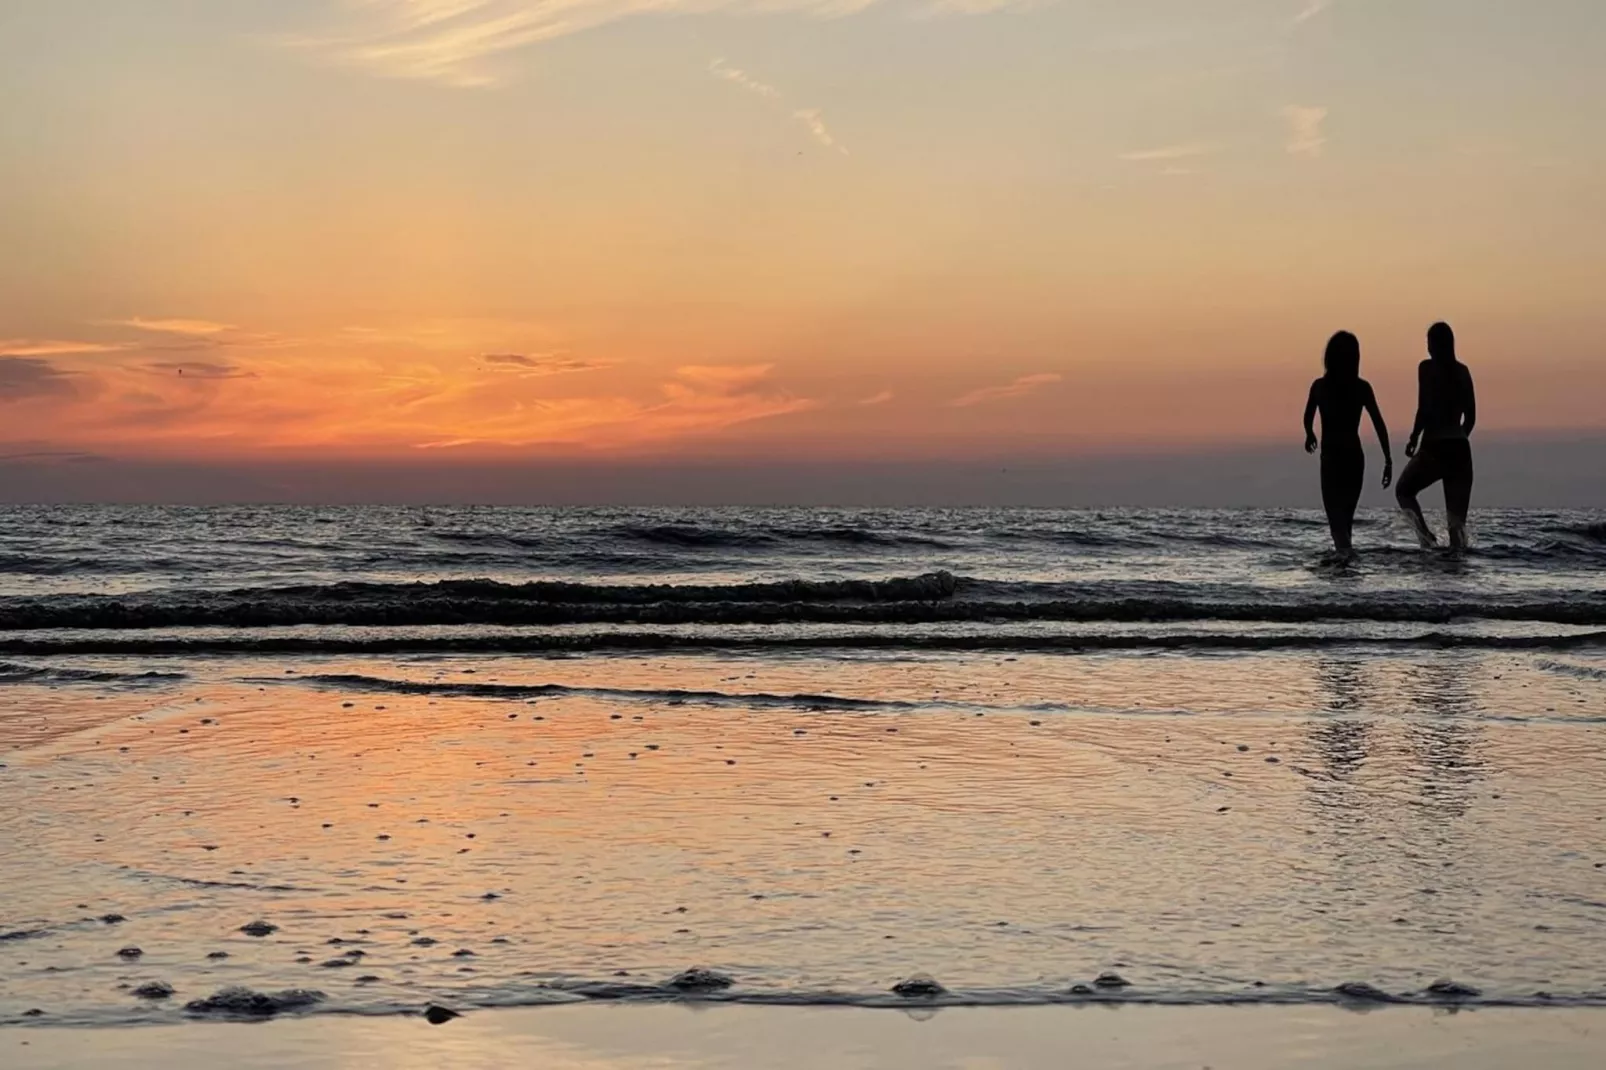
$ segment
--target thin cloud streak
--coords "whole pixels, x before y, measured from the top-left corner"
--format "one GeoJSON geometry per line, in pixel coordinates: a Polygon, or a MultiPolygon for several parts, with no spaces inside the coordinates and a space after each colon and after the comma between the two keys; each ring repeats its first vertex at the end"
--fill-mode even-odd
{"type": "Polygon", "coordinates": [[[1288,155],[1315,160],[1323,155],[1327,141],[1323,127],[1330,110],[1325,107],[1290,105],[1283,109],[1282,113],[1288,125],[1288,135],[1285,147],[1288,155]]]}
{"type": "Polygon", "coordinates": [[[1214,146],[1202,144],[1184,144],[1153,149],[1133,151],[1121,154],[1118,158],[1124,161],[1135,162],[1170,161],[1193,158],[1213,154],[1216,150],[1214,146]]]}
{"type": "Polygon", "coordinates": [[[171,351],[231,349],[265,349],[296,345],[296,340],[272,333],[248,331],[234,325],[205,319],[188,317],[154,318],[136,316],[125,320],[110,321],[106,326],[129,328],[144,334],[166,336],[172,340],[158,344],[140,341],[123,343],[120,348],[171,351]]]}
{"type": "Polygon", "coordinates": [[[823,19],[855,14],[881,0],[363,0],[336,6],[347,14],[343,26],[325,34],[299,37],[282,42],[385,77],[423,80],[458,88],[481,88],[498,84],[504,76],[486,64],[492,58],[619,21],[649,15],[664,16],[680,14],[793,15],[823,19]]]}
{"type": "Polygon", "coordinates": [[[960,408],[1023,397],[1047,386],[1059,383],[1063,377],[1056,373],[1041,373],[1020,377],[1007,384],[977,389],[961,396],[950,403],[951,407],[960,408]]]}
{"type": "Polygon", "coordinates": [[[63,340],[10,339],[0,341],[0,357],[43,357],[69,355],[91,355],[126,351],[130,346],[120,343],[103,343],[63,340]]]}
{"type": "Polygon", "coordinates": [[[767,99],[776,99],[780,97],[780,91],[774,86],[755,79],[742,69],[729,66],[724,59],[720,58],[712,61],[709,66],[709,72],[716,77],[732,83],[767,99]]]}
{"type": "Polygon", "coordinates": [[[256,378],[256,373],[242,369],[231,364],[201,361],[183,362],[173,361],[153,362],[145,367],[152,372],[163,374],[175,374],[198,380],[214,380],[256,378]]]}
{"type": "MultiPolygon", "coordinates": [[[[731,66],[721,57],[710,62],[708,70],[716,77],[729,82],[769,101],[779,102],[784,96],[778,88],[755,78],[742,69],[731,66]]],[[[800,108],[792,111],[791,116],[805,128],[816,142],[825,148],[833,148],[844,155],[848,154],[846,148],[840,144],[825,122],[822,111],[817,108],[800,108]]]]}
{"type": "Polygon", "coordinates": [[[510,369],[522,377],[543,376],[576,373],[603,369],[611,366],[605,363],[589,361],[557,354],[541,354],[531,355],[506,353],[484,355],[481,359],[485,363],[499,368],[510,369]]]}
{"type": "Polygon", "coordinates": [[[1321,15],[1331,8],[1333,0],[1309,0],[1308,4],[1292,19],[1292,25],[1297,27],[1314,19],[1321,15]]]}
{"type": "Polygon", "coordinates": [[[827,148],[833,148],[844,155],[848,155],[847,149],[839,143],[827,126],[819,109],[810,108],[794,110],[793,117],[804,125],[816,142],[827,148]]]}
{"type": "Polygon", "coordinates": [[[384,327],[348,326],[339,331],[329,344],[386,348],[393,347],[452,353],[468,352],[512,354],[526,352],[528,348],[538,348],[540,354],[550,354],[556,337],[549,325],[530,321],[491,319],[434,319],[415,323],[384,327]]]}
{"type": "Polygon", "coordinates": [[[127,320],[116,321],[115,325],[128,327],[147,332],[196,337],[210,337],[237,330],[235,326],[205,320],[181,318],[163,319],[151,319],[135,317],[127,320]]]}

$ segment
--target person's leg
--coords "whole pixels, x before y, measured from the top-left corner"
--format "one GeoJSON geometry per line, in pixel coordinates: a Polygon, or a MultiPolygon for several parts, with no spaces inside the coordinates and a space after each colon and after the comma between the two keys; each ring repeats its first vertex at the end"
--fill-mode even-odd
{"type": "Polygon", "coordinates": [[[1344,476],[1346,482],[1343,488],[1344,497],[1341,503],[1341,511],[1343,538],[1341,549],[1347,552],[1353,548],[1353,533],[1354,521],[1364,485],[1366,466],[1364,453],[1357,451],[1348,462],[1344,476]]]}
{"type": "Polygon", "coordinates": [[[1352,549],[1354,517],[1364,483],[1365,459],[1363,452],[1346,450],[1322,454],[1322,480],[1323,500],[1335,549],[1347,553],[1352,549]]]}
{"type": "Polygon", "coordinates": [[[1470,444],[1466,442],[1453,443],[1453,450],[1447,450],[1444,480],[1444,487],[1449,533],[1449,541],[1452,548],[1463,550],[1466,546],[1466,527],[1474,478],[1470,444]]]}
{"type": "Polygon", "coordinates": [[[1321,488],[1323,505],[1325,510],[1333,543],[1336,550],[1343,551],[1348,548],[1348,531],[1343,521],[1344,514],[1343,507],[1346,481],[1340,457],[1325,450],[1321,457],[1321,488]]]}
{"type": "Polygon", "coordinates": [[[1396,483],[1396,497],[1398,505],[1409,517],[1423,548],[1437,546],[1437,540],[1428,526],[1418,500],[1419,494],[1442,477],[1431,443],[1424,443],[1415,457],[1411,459],[1396,483]]]}

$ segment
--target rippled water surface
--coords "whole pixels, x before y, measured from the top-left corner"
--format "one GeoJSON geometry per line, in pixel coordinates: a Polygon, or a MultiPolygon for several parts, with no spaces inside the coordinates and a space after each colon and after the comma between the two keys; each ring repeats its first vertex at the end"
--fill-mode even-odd
{"type": "Polygon", "coordinates": [[[295,1013],[534,1003],[586,998],[892,1002],[897,981],[928,974],[957,1002],[1410,1000],[1435,1002],[1606,1003],[1606,657],[1598,518],[1577,514],[1505,514],[1486,520],[1481,551],[1458,559],[1406,550],[1387,519],[1366,529],[1379,548],[1346,565],[1321,557],[1321,528],[1301,514],[696,513],[28,510],[7,530],[0,628],[0,1022],[177,1020],[214,1013],[193,1003],[229,987],[304,992],[295,1013]],[[724,975],[689,991],[667,982],[693,966],[724,975]]]}

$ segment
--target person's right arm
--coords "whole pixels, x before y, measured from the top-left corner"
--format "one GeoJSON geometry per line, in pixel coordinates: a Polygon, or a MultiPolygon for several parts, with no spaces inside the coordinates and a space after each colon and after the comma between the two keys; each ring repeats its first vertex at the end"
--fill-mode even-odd
{"type": "Polygon", "coordinates": [[[1477,409],[1474,383],[1470,371],[1463,364],[1462,369],[1465,387],[1465,402],[1463,410],[1462,430],[1464,435],[1469,438],[1477,422],[1477,409]]]}
{"type": "Polygon", "coordinates": [[[1393,461],[1388,431],[1373,389],[1369,383],[1364,383],[1363,406],[1370,416],[1381,447],[1385,462],[1382,485],[1386,489],[1391,486],[1393,479],[1393,461]]]}
{"type": "Polygon", "coordinates": [[[1428,380],[1429,368],[1426,361],[1419,365],[1419,399],[1414,424],[1405,451],[1407,457],[1415,457],[1424,429],[1424,423],[1426,412],[1426,395],[1429,388],[1428,380]]]}
{"type": "Polygon", "coordinates": [[[1318,447],[1318,441],[1315,431],[1315,417],[1317,412],[1321,379],[1313,381],[1309,394],[1306,408],[1304,414],[1304,426],[1306,434],[1305,449],[1307,453],[1314,453],[1318,447]]]}

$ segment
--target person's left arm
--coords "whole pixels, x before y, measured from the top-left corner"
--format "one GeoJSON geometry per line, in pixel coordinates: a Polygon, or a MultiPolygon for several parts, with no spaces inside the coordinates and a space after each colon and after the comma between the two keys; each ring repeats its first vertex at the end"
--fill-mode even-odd
{"type": "Polygon", "coordinates": [[[1463,372],[1465,380],[1465,403],[1462,421],[1462,431],[1469,439],[1477,422],[1477,405],[1475,388],[1470,370],[1463,365],[1463,372]]]}
{"type": "Polygon", "coordinates": [[[1384,456],[1383,488],[1387,489],[1392,484],[1393,474],[1393,464],[1389,434],[1372,386],[1366,382],[1364,400],[1365,408],[1371,419],[1384,456]]]}
{"type": "Polygon", "coordinates": [[[1319,394],[1322,381],[1318,379],[1312,383],[1304,415],[1304,427],[1306,435],[1305,448],[1306,453],[1314,453],[1317,449],[1319,444],[1315,429],[1315,420],[1319,404],[1319,394]]]}

